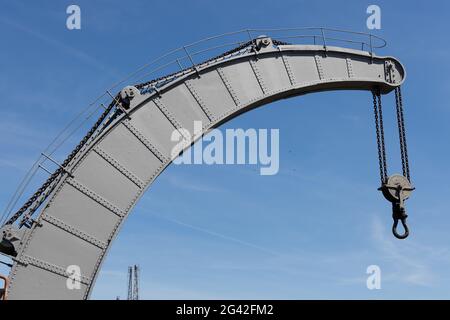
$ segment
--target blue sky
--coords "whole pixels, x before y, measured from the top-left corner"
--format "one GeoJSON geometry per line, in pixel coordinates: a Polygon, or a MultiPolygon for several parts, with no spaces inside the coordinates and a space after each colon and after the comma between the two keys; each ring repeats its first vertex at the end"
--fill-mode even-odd
{"type": "MultiPolygon", "coordinates": [[[[0,205],[4,206],[35,159],[57,133],[86,105],[107,88],[153,58],[171,49],[207,36],[245,28],[325,26],[366,32],[367,5],[378,4],[382,11],[382,29],[374,32],[388,40],[388,46],[377,53],[396,56],[406,66],[407,78],[403,87],[412,178],[417,189],[407,204],[411,237],[399,242],[390,234],[391,220],[390,206],[377,190],[379,178],[370,93],[353,91],[313,94],[273,103],[245,114],[225,124],[222,128],[278,128],[280,132],[280,173],[274,176],[260,176],[258,166],[171,166],[161,175],[144,196],[123,227],[106,260],[92,295],[93,299],[112,299],[125,296],[127,265],[139,264],[141,268],[141,297],[148,299],[266,298],[270,299],[351,298],[373,299],[450,298],[450,218],[446,201],[449,194],[448,146],[450,110],[447,105],[450,85],[448,1],[411,2],[403,1],[225,1],[100,1],[1,1],[0,32],[2,43],[0,55],[0,205]],[[78,3],[82,12],[82,30],[66,30],[66,6],[78,3]],[[382,272],[382,290],[367,290],[366,285],[366,267],[373,264],[379,265],[382,272]]],[[[390,173],[400,171],[398,140],[393,110],[394,100],[392,95],[384,98],[390,173]]]]}

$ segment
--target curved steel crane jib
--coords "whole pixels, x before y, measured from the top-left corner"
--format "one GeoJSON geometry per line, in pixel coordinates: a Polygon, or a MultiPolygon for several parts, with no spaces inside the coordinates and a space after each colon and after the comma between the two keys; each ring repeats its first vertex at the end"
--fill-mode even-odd
{"type": "MultiPolygon", "coordinates": [[[[101,265],[124,220],[143,194],[157,177],[174,159],[171,151],[175,143],[170,138],[173,130],[183,128],[189,130],[192,137],[199,137],[192,132],[194,121],[201,121],[204,125],[204,132],[256,107],[281,99],[319,91],[348,89],[373,91],[377,87],[381,94],[387,94],[402,84],[405,78],[405,69],[396,58],[377,56],[370,52],[345,48],[319,45],[275,45],[268,37],[256,51],[250,51],[225,60],[213,61],[205,65],[200,65],[173,81],[147,92],[129,86],[119,94],[122,113],[109,122],[107,128],[76,155],[46,201],[30,229],[16,231],[13,226],[9,226],[10,237],[16,252],[9,279],[8,293],[9,299],[88,299],[101,265]],[[68,289],[68,283],[74,275],[79,285],[77,289],[68,289]]],[[[195,141],[188,141],[187,148],[195,141]]]]}

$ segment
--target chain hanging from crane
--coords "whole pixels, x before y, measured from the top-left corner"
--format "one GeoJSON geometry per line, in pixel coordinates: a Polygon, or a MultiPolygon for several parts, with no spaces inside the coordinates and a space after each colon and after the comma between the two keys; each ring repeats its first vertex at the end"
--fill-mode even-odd
{"type": "Polygon", "coordinates": [[[400,87],[395,87],[395,93],[397,122],[399,134],[401,159],[402,163],[402,171],[403,175],[397,174],[388,176],[387,169],[387,161],[385,144],[384,139],[384,133],[383,118],[380,88],[373,89],[373,102],[378,155],[381,184],[380,190],[386,199],[392,203],[392,215],[394,222],[392,227],[392,231],[395,237],[399,239],[405,239],[409,234],[409,229],[406,223],[407,216],[404,201],[409,198],[410,194],[414,189],[411,184],[406,138],[405,124],[402,97],[400,87]],[[398,234],[397,227],[400,220],[404,229],[404,234],[398,234]]]}

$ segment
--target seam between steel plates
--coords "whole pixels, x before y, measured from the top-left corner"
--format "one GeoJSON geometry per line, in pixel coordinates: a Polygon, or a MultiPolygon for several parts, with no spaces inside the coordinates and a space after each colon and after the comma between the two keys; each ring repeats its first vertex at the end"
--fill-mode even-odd
{"type": "Polygon", "coordinates": [[[280,50],[280,54],[286,71],[291,85],[295,85],[296,81],[295,76],[290,65],[288,58],[288,56],[284,55],[281,51],[281,49],[278,50],[280,50]]]}
{"type": "Polygon", "coordinates": [[[195,89],[195,87],[191,80],[187,80],[184,82],[188,90],[192,95],[204,113],[207,117],[209,121],[213,121],[214,120],[214,116],[202,99],[198,93],[195,89]]]}
{"type": "Polygon", "coordinates": [[[225,73],[221,67],[219,67],[216,69],[224,85],[228,91],[234,102],[236,106],[239,106],[241,104],[239,98],[233,88],[231,83],[227,77],[225,73]]]}
{"type": "Polygon", "coordinates": [[[89,243],[98,247],[98,248],[102,249],[106,248],[108,244],[84,232],[80,230],[53,216],[52,216],[45,213],[41,216],[44,221],[45,221],[81,239],[89,243]]]}
{"type": "Polygon", "coordinates": [[[182,126],[179,122],[166,107],[159,97],[155,97],[155,98],[151,100],[154,102],[157,107],[169,121],[173,126],[176,129],[180,132],[181,136],[182,136],[187,140],[188,140],[186,136],[183,133],[182,126]]]}
{"type": "Polygon", "coordinates": [[[113,213],[122,218],[125,214],[125,212],[102,197],[79,182],[72,178],[68,178],[70,179],[67,179],[67,183],[69,184],[79,191],[87,196],[107,209],[113,213]]]}
{"type": "Polygon", "coordinates": [[[250,62],[251,67],[259,85],[260,85],[263,94],[267,94],[268,89],[267,88],[261,74],[257,65],[257,61],[251,58],[250,58],[249,62],[250,62]]]}
{"type": "Polygon", "coordinates": [[[322,59],[323,58],[316,54],[314,57],[318,73],[320,81],[321,80],[325,79],[323,67],[321,61],[322,59]]]}
{"type": "Polygon", "coordinates": [[[121,173],[132,182],[141,189],[145,187],[144,182],[143,182],[133,173],[122,165],[115,159],[103,150],[97,145],[94,149],[95,152],[100,156],[107,162],[121,173]]]}
{"type": "Polygon", "coordinates": [[[166,157],[146,138],[135,126],[131,124],[130,120],[126,120],[121,122],[143,145],[157,157],[160,162],[164,162],[166,161],[166,157]]]}
{"type": "MultiPolygon", "coordinates": [[[[39,259],[28,255],[22,255],[20,259],[15,259],[18,263],[26,266],[27,265],[31,265],[50,272],[59,275],[63,277],[68,278],[70,277],[70,275],[66,270],[66,269],[60,266],[39,259]]],[[[92,280],[88,277],[80,275],[80,282],[83,284],[88,285],[91,281],[92,280]]]]}
{"type": "Polygon", "coordinates": [[[354,74],[352,63],[352,61],[348,56],[346,59],[346,64],[348,73],[348,77],[350,78],[354,78],[355,75],[354,74]]]}

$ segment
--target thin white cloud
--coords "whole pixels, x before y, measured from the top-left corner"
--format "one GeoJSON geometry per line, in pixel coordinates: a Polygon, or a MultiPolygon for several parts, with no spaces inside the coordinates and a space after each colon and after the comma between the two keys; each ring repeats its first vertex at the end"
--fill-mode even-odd
{"type": "Polygon", "coordinates": [[[41,142],[49,139],[50,135],[48,131],[40,131],[27,124],[18,119],[11,118],[7,119],[4,118],[0,120],[0,144],[5,145],[9,144],[16,147],[23,148],[34,149],[38,145],[37,141],[41,142]]]}
{"type": "Polygon", "coordinates": [[[236,238],[232,237],[213,231],[212,231],[199,227],[174,219],[155,214],[151,214],[153,215],[176,224],[190,229],[196,231],[207,234],[211,236],[220,238],[229,241],[240,244],[244,246],[259,250],[272,255],[280,255],[273,251],[252,243],[247,242],[236,238]]]}
{"type": "Polygon", "coordinates": [[[123,77],[123,75],[119,74],[116,70],[104,64],[99,60],[93,57],[85,52],[75,48],[67,45],[59,41],[39,32],[24,25],[15,22],[5,17],[0,16],[0,22],[10,27],[23,32],[37,39],[45,42],[69,55],[81,62],[97,69],[103,72],[105,72],[114,77],[115,79],[123,77]]]}
{"type": "Polygon", "coordinates": [[[188,179],[180,176],[170,175],[171,176],[165,175],[165,179],[173,186],[179,188],[191,191],[202,192],[223,192],[227,190],[225,190],[213,185],[200,182],[198,178],[192,179],[188,179]]]}

